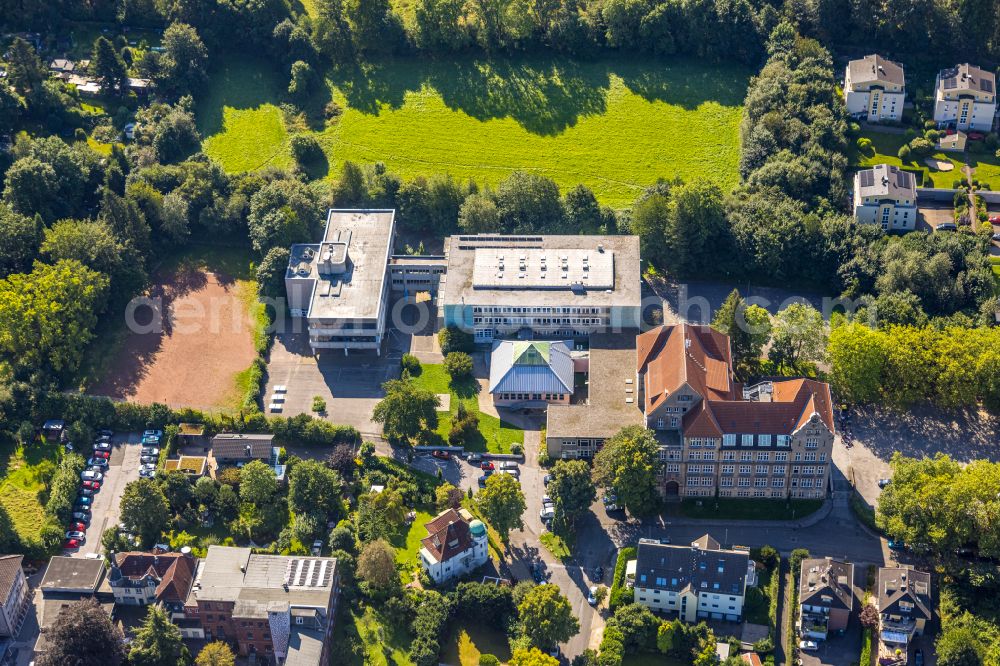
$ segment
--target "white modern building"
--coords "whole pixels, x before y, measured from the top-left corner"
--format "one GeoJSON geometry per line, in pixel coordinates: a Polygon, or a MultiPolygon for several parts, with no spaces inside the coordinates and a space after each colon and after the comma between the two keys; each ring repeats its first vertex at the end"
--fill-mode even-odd
{"type": "Polygon", "coordinates": [[[639,238],[635,236],[460,235],[450,237],[446,244],[447,270],[440,283],[440,301],[444,326],[453,325],[474,333],[477,342],[488,343],[495,339],[528,332],[533,336],[568,339],[586,337],[593,333],[638,327],[641,307],[639,238]]]}
{"type": "Polygon", "coordinates": [[[14,637],[18,634],[28,609],[30,589],[22,568],[23,556],[17,554],[0,556],[0,637],[14,637]]]}
{"type": "Polygon", "coordinates": [[[424,570],[435,583],[442,583],[471,572],[486,563],[488,559],[488,539],[485,525],[464,509],[447,509],[424,526],[430,534],[422,540],[419,555],[421,564],[424,570]]]}
{"type": "Polygon", "coordinates": [[[849,114],[857,119],[875,123],[882,121],[899,121],[902,115],[905,98],[905,78],[902,65],[877,55],[869,55],[862,59],[850,61],[846,68],[844,87],[845,103],[849,114]]]}
{"type": "Polygon", "coordinates": [[[917,221],[916,188],[914,175],[893,165],[880,164],[868,169],[857,172],[854,178],[853,207],[855,219],[861,224],[878,224],[884,231],[909,231],[914,229],[917,221]]]}
{"type": "Polygon", "coordinates": [[[992,129],[997,110],[995,74],[966,63],[939,72],[936,79],[934,93],[934,119],[938,126],[961,130],[987,132],[992,129]]]}
{"type": "Polygon", "coordinates": [[[681,621],[693,623],[703,619],[723,620],[736,622],[741,621],[747,586],[755,584],[755,566],[747,551],[723,549],[719,543],[709,535],[705,535],[689,545],[668,545],[652,539],[639,539],[634,571],[634,600],[654,611],[676,614],[681,621]]]}
{"type": "Polygon", "coordinates": [[[327,349],[341,349],[346,354],[353,349],[380,351],[385,333],[389,286],[387,270],[394,240],[395,214],[394,210],[329,210],[323,241],[313,244],[297,244],[292,246],[285,281],[290,316],[306,318],[310,345],[314,353],[327,349]]]}

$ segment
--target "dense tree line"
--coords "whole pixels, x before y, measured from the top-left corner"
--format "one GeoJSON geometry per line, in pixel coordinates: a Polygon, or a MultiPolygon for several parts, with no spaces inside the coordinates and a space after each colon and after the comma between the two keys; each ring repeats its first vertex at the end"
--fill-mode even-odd
{"type": "Polygon", "coordinates": [[[905,407],[927,400],[946,408],[954,408],[982,403],[992,410],[1000,410],[1000,327],[964,328],[951,325],[944,328],[891,325],[885,328],[873,329],[861,323],[853,322],[834,327],[830,334],[829,357],[831,368],[830,378],[836,393],[845,400],[862,403],[881,403],[905,407]]]}

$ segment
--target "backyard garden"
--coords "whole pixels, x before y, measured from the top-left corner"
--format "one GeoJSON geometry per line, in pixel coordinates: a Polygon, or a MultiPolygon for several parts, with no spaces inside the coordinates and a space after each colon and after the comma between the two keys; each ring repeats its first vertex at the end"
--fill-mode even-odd
{"type": "Polygon", "coordinates": [[[61,456],[62,448],[58,442],[36,441],[28,446],[21,445],[13,439],[0,436],[0,478],[4,479],[0,485],[0,504],[9,516],[13,529],[23,541],[36,541],[46,521],[44,500],[61,456]]]}
{"type": "Polygon", "coordinates": [[[749,72],[737,66],[674,60],[657,62],[610,58],[587,63],[542,56],[522,56],[508,59],[392,60],[334,69],[327,80],[335,107],[327,106],[327,122],[312,120],[281,106],[288,73],[275,71],[272,63],[245,57],[222,57],[214,65],[211,88],[198,105],[198,125],[205,139],[204,151],[231,172],[291,165],[290,136],[296,133],[314,134],[325,152],[331,173],[348,160],[364,163],[380,161],[404,179],[441,172],[493,186],[516,169],[543,174],[565,188],[582,183],[592,188],[601,202],[616,207],[628,206],[642,189],[660,178],[709,179],[728,189],[737,183],[738,128],[749,72]]]}
{"type": "Polygon", "coordinates": [[[899,156],[900,149],[909,143],[910,139],[906,134],[874,131],[864,131],[858,141],[868,140],[864,148],[855,145],[851,153],[852,162],[860,167],[870,167],[880,163],[898,166],[914,173],[918,187],[932,188],[953,188],[956,181],[963,179],[963,167],[967,164],[974,169],[973,178],[992,190],[1000,189],[1000,159],[980,141],[969,141],[967,152],[933,151],[925,158],[914,155],[903,161],[899,156]],[[939,168],[946,164],[952,168],[939,168]],[[928,164],[925,159],[937,165],[928,164]]]}

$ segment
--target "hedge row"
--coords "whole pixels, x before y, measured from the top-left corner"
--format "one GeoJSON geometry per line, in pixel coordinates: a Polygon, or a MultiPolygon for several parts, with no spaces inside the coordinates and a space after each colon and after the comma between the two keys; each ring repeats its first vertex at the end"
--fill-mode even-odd
{"type": "Polygon", "coordinates": [[[625,587],[625,573],[628,561],[636,558],[637,552],[637,547],[626,547],[620,549],[616,563],[615,568],[612,587],[609,596],[609,608],[612,612],[620,606],[632,603],[634,595],[633,590],[625,587]]]}
{"type": "Polygon", "coordinates": [[[49,497],[45,507],[46,514],[62,525],[67,524],[71,517],[80,482],[80,474],[86,467],[86,462],[82,455],[74,453],[67,453],[62,459],[51,481],[49,497]]]}

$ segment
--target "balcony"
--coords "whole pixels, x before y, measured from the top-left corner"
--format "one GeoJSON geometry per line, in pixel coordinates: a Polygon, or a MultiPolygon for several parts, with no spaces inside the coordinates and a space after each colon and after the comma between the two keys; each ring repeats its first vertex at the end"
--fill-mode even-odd
{"type": "Polygon", "coordinates": [[[828,634],[829,617],[823,614],[812,612],[803,612],[800,617],[799,622],[799,630],[803,637],[812,639],[825,640],[828,634]]]}

